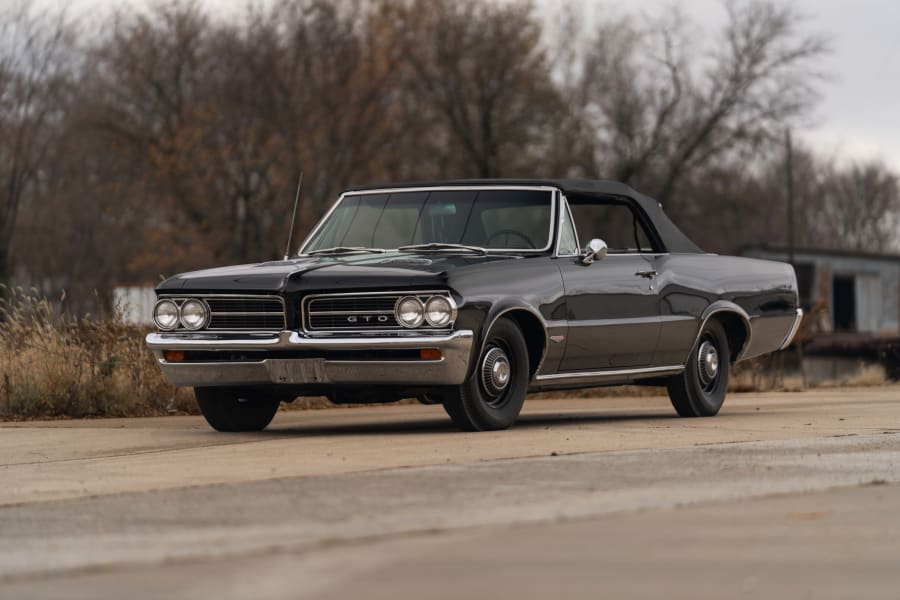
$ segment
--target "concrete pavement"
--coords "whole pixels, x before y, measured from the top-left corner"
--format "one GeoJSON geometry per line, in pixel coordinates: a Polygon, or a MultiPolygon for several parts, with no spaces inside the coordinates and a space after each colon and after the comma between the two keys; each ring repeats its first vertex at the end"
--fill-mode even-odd
{"type": "Polygon", "coordinates": [[[857,597],[895,597],[900,588],[900,405],[900,386],[732,396],[717,419],[677,420],[663,397],[528,402],[522,424],[508,432],[463,435],[450,429],[439,407],[406,406],[279,413],[270,431],[249,436],[210,433],[196,417],[13,424],[0,425],[3,487],[0,491],[0,597],[105,597],[129,592],[129,597],[444,597],[488,596],[509,590],[519,597],[597,597],[602,590],[633,597],[773,597],[839,597],[849,589],[857,597]]]}

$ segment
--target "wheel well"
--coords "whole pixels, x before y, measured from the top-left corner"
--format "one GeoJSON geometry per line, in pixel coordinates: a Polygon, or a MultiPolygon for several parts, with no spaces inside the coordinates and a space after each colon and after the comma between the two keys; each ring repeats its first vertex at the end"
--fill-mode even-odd
{"type": "Polygon", "coordinates": [[[725,330],[731,355],[731,362],[735,362],[743,350],[748,338],[748,331],[744,319],[737,313],[728,311],[724,311],[715,314],[711,317],[722,324],[725,330]]]}
{"type": "Polygon", "coordinates": [[[501,315],[515,321],[522,333],[525,340],[529,358],[529,375],[532,379],[536,373],[543,356],[546,345],[546,334],[544,326],[540,319],[530,312],[526,310],[512,310],[501,315]]]}

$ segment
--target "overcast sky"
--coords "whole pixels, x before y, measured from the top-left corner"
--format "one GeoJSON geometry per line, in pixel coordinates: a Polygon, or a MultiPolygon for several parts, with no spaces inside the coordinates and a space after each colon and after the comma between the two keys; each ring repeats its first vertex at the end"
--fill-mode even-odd
{"type": "MultiPolygon", "coordinates": [[[[878,158],[900,171],[900,0],[786,0],[809,18],[807,26],[809,30],[830,35],[833,41],[833,52],[822,65],[832,78],[823,88],[823,100],[815,116],[815,124],[797,133],[822,152],[843,158],[858,159],[878,158]]],[[[540,10],[550,16],[565,2],[575,2],[596,18],[606,11],[640,11],[651,15],[672,4],[674,0],[535,0],[540,10]]],[[[675,0],[699,25],[714,26],[721,22],[724,14],[720,0],[675,0]]],[[[136,6],[148,5],[153,0],[42,0],[46,4],[66,4],[79,14],[86,9],[107,9],[127,3],[136,6]]],[[[206,5],[220,12],[233,12],[237,17],[249,0],[200,0],[206,5]]]]}
{"type": "MultiPolygon", "coordinates": [[[[817,111],[814,125],[801,133],[809,142],[826,154],[863,159],[880,158],[900,171],[900,0],[784,0],[808,18],[808,30],[832,36],[833,52],[822,65],[832,78],[823,87],[823,99],[817,111]]],[[[701,24],[712,26],[720,22],[724,14],[719,0],[682,0],[676,3],[701,24]]],[[[671,4],[671,0],[630,0],[616,3],[582,0],[583,5],[595,11],[618,5],[652,14],[671,4]]],[[[541,0],[540,5],[553,7],[555,0],[541,0]]]]}

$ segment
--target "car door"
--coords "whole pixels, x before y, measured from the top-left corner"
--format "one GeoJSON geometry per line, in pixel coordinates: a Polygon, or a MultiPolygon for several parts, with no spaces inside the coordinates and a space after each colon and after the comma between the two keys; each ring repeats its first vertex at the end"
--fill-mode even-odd
{"type": "Polygon", "coordinates": [[[577,257],[559,257],[559,263],[565,290],[568,325],[566,346],[559,370],[568,372],[637,369],[654,366],[654,356],[660,333],[659,299],[655,283],[654,261],[657,255],[645,234],[635,229],[642,226],[635,218],[632,207],[620,202],[599,202],[595,199],[580,201],[575,198],[570,200],[573,218],[581,244],[592,238],[604,239],[609,248],[607,256],[586,265],[577,257]]]}
{"type": "Polygon", "coordinates": [[[623,368],[638,368],[652,366],[660,329],[658,314],[658,297],[648,276],[636,275],[651,270],[650,262],[640,255],[610,255],[589,265],[583,265],[577,260],[566,260],[560,265],[565,289],[568,326],[565,352],[560,365],[560,371],[587,371],[623,368]]]}

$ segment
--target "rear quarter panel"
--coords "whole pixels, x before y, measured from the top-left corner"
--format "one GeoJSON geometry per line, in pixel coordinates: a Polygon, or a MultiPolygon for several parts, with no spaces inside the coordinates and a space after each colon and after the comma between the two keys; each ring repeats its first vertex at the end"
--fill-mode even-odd
{"type": "Polygon", "coordinates": [[[740,314],[749,321],[751,332],[740,358],[744,359],[778,350],[793,324],[798,306],[797,284],[793,268],[785,263],[755,259],[707,254],[669,254],[656,258],[660,299],[660,310],[663,326],[657,353],[657,362],[672,364],[683,364],[698,335],[704,319],[717,309],[731,310],[740,314]]]}

